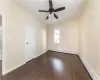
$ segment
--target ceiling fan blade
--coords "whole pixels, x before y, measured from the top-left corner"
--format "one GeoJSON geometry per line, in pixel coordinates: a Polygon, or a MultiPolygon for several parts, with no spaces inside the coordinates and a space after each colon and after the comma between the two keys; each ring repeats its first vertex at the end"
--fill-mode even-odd
{"type": "Polygon", "coordinates": [[[49,0],[49,4],[50,8],[53,8],[53,5],[52,0],[49,0]]]}
{"type": "Polygon", "coordinates": [[[58,17],[54,12],[54,16],[57,20],[58,18],[58,17]]]}
{"type": "Polygon", "coordinates": [[[46,20],[49,18],[47,15],[46,20]]]}
{"type": "Polygon", "coordinates": [[[65,10],[65,7],[60,7],[62,8],[55,9],[54,12],[58,12],[59,11],[65,10]]]}
{"type": "Polygon", "coordinates": [[[39,12],[48,12],[50,11],[43,10],[39,10],[39,12]]]}

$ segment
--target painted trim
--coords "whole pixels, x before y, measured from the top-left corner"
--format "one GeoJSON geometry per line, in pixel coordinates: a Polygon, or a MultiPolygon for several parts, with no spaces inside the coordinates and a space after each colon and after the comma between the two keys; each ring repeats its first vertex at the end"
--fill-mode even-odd
{"type": "MultiPolygon", "coordinates": [[[[4,72],[3,71],[3,75],[5,75],[11,72],[12,71],[13,71],[22,66],[26,64],[28,62],[25,62],[15,67],[4,72]]],[[[47,52],[46,50],[45,52],[40,54],[35,57],[36,58],[47,52]]],[[[33,59],[34,59],[34,58],[33,57],[33,59]]]]}
{"type": "Polygon", "coordinates": [[[22,66],[26,64],[27,63],[22,63],[24,64],[21,64],[15,67],[8,70],[4,72],[3,71],[3,75],[5,75],[11,72],[12,71],[13,71],[22,66]]]}
{"type": "Polygon", "coordinates": [[[84,58],[79,55],[80,58],[86,68],[88,72],[92,78],[94,80],[100,80],[100,76],[99,78],[97,75],[92,69],[88,63],[85,59],[86,58],[84,58]]]}
{"type": "Polygon", "coordinates": [[[46,51],[40,54],[36,55],[36,57],[34,58],[36,58],[47,52],[49,50],[46,50],[46,51]]]}
{"type": "Polygon", "coordinates": [[[75,52],[64,50],[52,49],[47,49],[49,50],[59,52],[72,54],[78,55],[79,52],[75,52]]]}
{"type": "Polygon", "coordinates": [[[0,12],[0,15],[2,15],[2,75],[6,70],[5,71],[6,68],[6,18],[4,13],[2,12],[0,12]]]}
{"type": "MultiPolygon", "coordinates": [[[[87,61],[82,57],[79,55],[80,58],[82,62],[86,68],[93,80],[100,80],[100,77],[97,76],[89,65],[87,61]]],[[[11,69],[6,71],[7,72],[3,72],[3,75],[5,75],[14,70],[26,64],[26,62],[24,63],[19,65],[11,69]]],[[[47,52],[48,50],[40,54],[35,57],[36,58],[47,52]]],[[[74,53],[70,53],[68,54],[72,54],[74,53]]],[[[53,49],[53,51],[54,51],[54,50],[53,49]]],[[[60,52],[61,52],[61,51],[60,50],[60,52]]]]}

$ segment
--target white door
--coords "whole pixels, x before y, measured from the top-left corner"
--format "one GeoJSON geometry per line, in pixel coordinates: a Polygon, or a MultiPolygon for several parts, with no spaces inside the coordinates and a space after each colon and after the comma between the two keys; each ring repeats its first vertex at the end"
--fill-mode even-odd
{"type": "Polygon", "coordinates": [[[35,27],[31,25],[27,25],[26,28],[25,32],[26,36],[25,34],[26,40],[25,38],[26,50],[25,48],[26,56],[26,62],[27,62],[33,59],[34,57],[35,59],[36,54],[35,56],[36,52],[36,36],[35,27]]]}

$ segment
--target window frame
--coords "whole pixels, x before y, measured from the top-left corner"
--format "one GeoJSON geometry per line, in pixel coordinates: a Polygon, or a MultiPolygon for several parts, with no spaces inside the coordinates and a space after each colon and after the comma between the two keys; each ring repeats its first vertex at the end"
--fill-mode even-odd
{"type": "Polygon", "coordinates": [[[60,29],[59,28],[55,28],[54,31],[54,42],[55,44],[59,44],[60,42],[60,29]],[[58,32],[57,34],[57,30],[59,30],[58,32]],[[58,38],[57,40],[57,36],[58,34],[58,38]]]}

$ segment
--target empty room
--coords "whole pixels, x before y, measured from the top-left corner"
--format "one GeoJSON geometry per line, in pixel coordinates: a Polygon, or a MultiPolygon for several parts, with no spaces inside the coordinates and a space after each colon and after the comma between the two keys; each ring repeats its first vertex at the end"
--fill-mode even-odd
{"type": "Polygon", "coordinates": [[[0,76],[0,80],[100,80],[100,0],[0,0],[0,76]]]}

